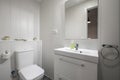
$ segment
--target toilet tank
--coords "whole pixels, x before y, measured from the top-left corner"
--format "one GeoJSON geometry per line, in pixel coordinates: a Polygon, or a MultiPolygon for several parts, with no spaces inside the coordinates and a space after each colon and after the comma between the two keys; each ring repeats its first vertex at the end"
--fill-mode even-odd
{"type": "Polygon", "coordinates": [[[25,67],[33,64],[34,62],[34,50],[28,50],[26,51],[15,51],[16,64],[16,68],[19,70],[25,67]]]}

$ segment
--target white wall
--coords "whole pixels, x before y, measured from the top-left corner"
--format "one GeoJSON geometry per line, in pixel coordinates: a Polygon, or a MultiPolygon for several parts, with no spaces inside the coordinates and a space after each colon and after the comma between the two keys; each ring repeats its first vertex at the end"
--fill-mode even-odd
{"type": "MultiPolygon", "coordinates": [[[[79,48],[86,49],[98,50],[99,44],[99,40],[97,39],[84,39],[82,40],[74,40],[75,43],[76,41],[79,45],[79,48]]],[[[70,47],[71,43],[73,40],[65,40],[64,43],[65,48],[66,47],[70,47]]]]}
{"type": "Polygon", "coordinates": [[[35,36],[37,36],[39,39],[39,18],[41,18],[37,16],[39,16],[39,4],[36,3],[28,0],[0,0],[0,27],[1,25],[2,29],[0,29],[0,38],[1,38],[8,35],[8,36],[12,36],[10,37],[14,39],[16,38],[20,38],[29,39],[29,40],[33,38],[35,36]]]}
{"type": "Polygon", "coordinates": [[[53,79],[54,65],[54,49],[59,47],[63,47],[63,43],[64,39],[63,37],[64,31],[63,27],[64,29],[64,0],[43,0],[43,2],[42,2],[40,7],[41,9],[40,13],[41,15],[41,20],[40,18],[41,23],[41,27],[40,31],[41,29],[40,38],[41,38],[43,42],[43,47],[42,45],[43,49],[42,49],[43,51],[43,67],[45,70],[45,74],[51,78],[53,79]],[[57,29],[58,31],[58,33],[57,34],[52,30],[57,29]]]}
{"type": "MultiPolygon", "coordinates": [[[[99,13],[100,17],[99,15],[100,23],[99,22],[100,27],[100,45],[99,47],[101,47],[101,45],[105,43],[107,44],[118,45],[119,47],[119,52],[120,50],[120,0],[100,0],[99,11],[100,15],[99,13]]],[[[110,68],[111,67],[107,67],[103,65],[101,65],[102,69],[101,68],[102,72],[102,79],[99,80],[120,80],[120,65],[118,65],[114,67],[110,68]]]]}
{"type": "Polygon", "coordinates": [[[87,39],[87,9],[94,7],[98,5],[98,1],[96,0],[90,0],[92,1],[88,1],[82,2],[78,4],[71,7],[65,9],[65,39],[87,39]]]}
{"type": "Polygon", "coordinates": [[[14,57],[13,55],[14,51],[18,50],[29,49],[35,49],[35,54],[36,52],[35,59],[35,63],[39,63],[41,64],[37,59],[40,54],[36,54],[42,52],[40,51],[41,41],[33,41],[33,37],[37,37],[39,40],[39,30],[40,24],[39,26],[40,11],[39,13],[40,6],[38,2],[27,0],[0,0],[0,55],[6,50],[9,50],[11,53],[11,58],[3,63],[0,63],[0,80],[10,80],[10,73],[12,69],[13,71],[15,66],[14,61],[14,57]],[[10,36],[10,40],[6,41],[1,40],[4,36],[10,36]],[[26,42],[18,41],[14,41],[14,39],[25,39],[28,41],[26,42]]]}
{"type": "MultiPolygon", "coordinates": [[[[11,73],[11,64],[9,63],[11,63],[10,60],[11,59],[4,61],[3,62],[0,56],[0,58],[0,79],[3,80],[11,80],[10,75],[11,77],[10,71],[11,73]]],[[[1,56],[1,53],[2,53],[6,50],[11,50],[9,49],[13,46],[8,46],[11,44],[9,43],[5,42],[7,43],[0,42],[0,54],[1,56]]]]}
{"type": "Polygon", "coordinates": [[[119,22],[120,18],[120,13],[119,15],[120,11],[119,13],[120,9],[119,5],[120,6],[119,0],[113,0],[115,1],[111,0],[104,0],[106,1],[102,0],[101,0],[100,5],[101,6],[100,9],[100,17],[101,15],[100,20],[101,36],[100,34],[101,40],[101,44],[105,43],[110,44],[114,44],[118,45],[119,43],[119,32],[120,22],[119,24],[120,20],[119,22]]]}

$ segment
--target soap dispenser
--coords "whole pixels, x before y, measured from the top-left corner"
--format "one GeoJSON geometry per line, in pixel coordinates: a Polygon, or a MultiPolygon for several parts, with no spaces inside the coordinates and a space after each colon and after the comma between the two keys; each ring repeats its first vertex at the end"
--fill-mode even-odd
{"type": "Polygon", "coordinates": [[[75,48],[75,44],[74,40],[72,40],[70,46],[71,49],[74,49],[75,48]]]}

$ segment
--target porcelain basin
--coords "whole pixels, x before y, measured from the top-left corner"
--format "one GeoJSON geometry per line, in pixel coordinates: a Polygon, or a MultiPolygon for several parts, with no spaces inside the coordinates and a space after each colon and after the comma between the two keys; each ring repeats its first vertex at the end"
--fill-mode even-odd
{"type": "Polygon", "coordinates": [[[55,49],[55,54],[58,54],[59,55],[71,57],[81,59],[91,61],[97,63],[98,63],[98,50],[82,49],[77,49],[79,50],[71,49],[68,47],[62,47],[64,48],[59,48],[55,49]]]}

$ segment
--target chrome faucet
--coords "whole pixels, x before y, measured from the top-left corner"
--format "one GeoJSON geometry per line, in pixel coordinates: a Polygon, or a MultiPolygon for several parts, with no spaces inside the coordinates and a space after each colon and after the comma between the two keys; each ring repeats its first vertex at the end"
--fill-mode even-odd
{"type": "Polygon", "coordinates": [[[75,48],[75,50],[78,50],[79,45],[80,44],[76,43],[75,48]]]}

